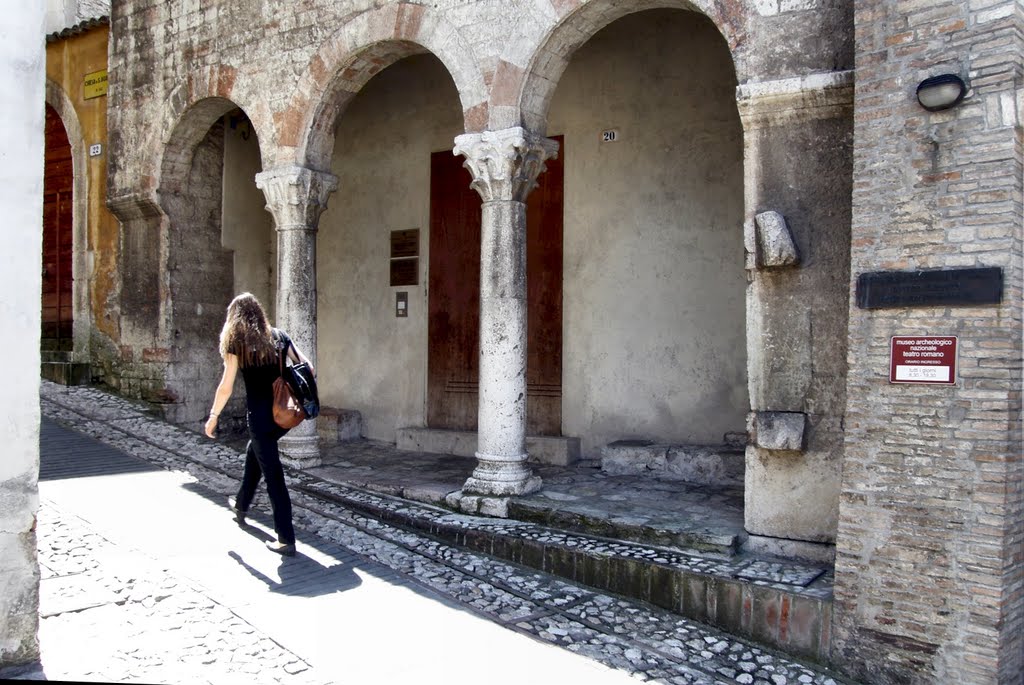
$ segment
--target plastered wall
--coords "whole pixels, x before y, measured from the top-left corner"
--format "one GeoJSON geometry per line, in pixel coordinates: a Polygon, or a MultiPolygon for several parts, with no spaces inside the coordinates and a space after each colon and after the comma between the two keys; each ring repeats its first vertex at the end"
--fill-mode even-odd
{"type": "Polygon", "coordinates": [[[259,299],[272,322],[274,322],[277,254],[275,230],[271,214],[265,210],[266,198],[255,184],[255,176],[262,170],[258,139],[248,119],[238,113],[225,118],[222,223],[222,246],[233,252],[234,293],[251,292],[259,299]]]}
{"type": "Polygon", "coordinates": [[[40,325],[43,178],[45,65],[43,34],[44,8],[36,3],[23,3],[7,9],[0,31],[0,65],[17,86],[0,91],[0,111],[4,112],[6,145],[0,150],[0,198],[5,208],[5,237],[20,249],[0,249],[0,328],[5,332],[7,354],[18,363],[8,364],[5,376],[8,390],[0,394],[0,436],[5,448],[0,464],[0,655],[0,666],[31,662],[38,657],[38,605],[39,573],[36,554],[35,518],[38,507],[40,325]]]}
{"type": "Polygon", "coordinates": [[[394,441],[396,428],[424,424],[427,353],[427,270],[429,262],[430,153],[452,148],[455,135],[461,132],[461,113],[454,85],[443,65],[431,55],[409,57],[375,76],[351,103],[339,120],[332,170],[339,178],[339,189],[332,195],[318,225],[318,369],[321,400],[327,405],[361,410],[365,437],[394,441]],[[419,285],[391,288],[389,283],[390,231],[420,228],[419,285]],[[403,319],[395,317],[395,292],[409,292],[409,316],[403,319]]]}
{"type": "Polygon", "coordinates": [[[657,10],[624,17],[600,32],[574,55],[556,90],[549,118],[549,134],[565,133],[565,194],[563,372],[563,434],[581,437],[584,454],[615,439],[640,437],[665,442],[720,443],[725,432],[742,430],[747,409],[742,232],[742,131],[735,103],[735,77],[728,49],[713,25],[701,15],[677,10],[657,10]],[[615,142],[602,142],[602,131],[612,129],[619,135],[615,142]]]}
{"type": "MultiPolygon", "coordinates": [[[[585,452],[616,438],[641,436],[663,441],[720,443],[724,432],[742,430],[747,409],[743,320],[742,207],[742,138],[734,100],[735,79],[726,47],[710,23],[696,14],[672,10],[635,15],[615,23],[578,53],[566,73],[552,107],[549,135],[566,135],[563,358],[563,434],[582,437],[585,452]],[[618,143],[601,144],[601,130],[612,126],[622,135],[618,143]]],[[[451,148],[460,120],[454,87],[442,64],[430,55],[408,58],[373,78],[340,118],[332,170],[341,181],[320,221],[318,244],[318,301],[321,392],[326,404],[361,410],[366,437],[393,440],[396,427],[424,424],[430,152],[451,148]],[[389,231],[421,228],[420,286],[399,288],[388,287],[389,231]],[[409,291],[410,317],[395,318],[395,291],[409,291]]]]}
{"type": "Polygon", "coordinates": [[[107,95],[85,99],[84,76],[107,68],[108,30],[107,26],[97,26],[82,33],[50,42],[46,47],[47,102],[57,110],[69,135],[75,167],[73,234],[74,359],[93,363],[93,374],[104,379],[109,371],[109,365],[102,362],[106,355],[92,353],[92,346],[111,348],[120,338],[119,298],[121,282],[118,266],[119,240],[118,223],[106,206],[106,179],[109,154],[107,147],[107,95]],[[100,145],[100,154],[88,154],[91,145],[100,145]]]}

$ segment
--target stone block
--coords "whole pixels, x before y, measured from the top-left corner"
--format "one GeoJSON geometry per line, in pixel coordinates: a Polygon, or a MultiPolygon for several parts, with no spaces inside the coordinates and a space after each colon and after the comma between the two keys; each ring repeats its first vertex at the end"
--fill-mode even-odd
{"type": "Polygon", "coordinates": [[[743,485],[745,460],[742,451],[730,451],[711,446],[673,446],[668,449],[666,461],[666,477],[699,484],[712,485],[743,485]]]}
{"type": "Polygon", "coordinates": [[[746,589],[752,601],[752,610],[750,620],[749,635],[754,639],[764,644],[776,644],[779,630],[779,621],[781,610],[781,595],[773,589],[749,585],[746,589]]]}
{"type": "Polygon", "coordinates": [[[801,451],[805,448],[806,428],[807,421],[805,413],[799,412],[784,412],[760,411],[749,414],[748,419],[748,430],[754,445],[762,449],[780,451],[801,451]]]}
{"type": "Polygon", "coordinates": [[[546,546],[544,553],[544,572],[567,579],[572,580],[576,580],[576,567],[577,555],[575,551],[571,549],[554,546],[546,546]]]}
{"type": "Polygon", "coordinates": [[[773,211],[759,213],[755,217],[755,223],[757,230],[758,266],[765,268],[771,268],[797,265],[801,261],[797,249],[785,218],[780,213],[773,211]]]}
{"type": "Polygon", "coordinates": [[[608,558],[589,554],[580,554],[577,559],[576,576],[577,582],[590,587],[601,589],[608,589],[608,558]]]}
{"type": "Polygon", "coordinates": [[[598,453],[601,460],[601,467],[602,471],[611,475],[638,475],[649,472],[663,473],[666,469],[668,450],[668,446],[654,444],[648,441],[619,440],[598,449],[598,453]]]}
{"type": "Polygon", "coordinates": [[[718,579],[712,584],[715,597],[715,611],[713,619],[714,624],[733,632],[738,632],[742,624],[743,602],[743,586],[739,583],[718,579]]]}
{"type": "Polygon", "coordinates": [[[542,570],[544,565],[545,549],[543,544],[534,540],[524,539],[522,545],[521,556],[518,562],[527,567],[539,570],[542,570]]]}
{"type": "MultiPolygon", "coordinates": [[[[477,450],[477,434],[473,432],[413,427],[404,427],[396,430],[396,445],[399,450],[418,451],[469,457],[474,457],[477,450]]],[[[530,462],[563,466],[571,465],[577,462],[580,456],[580,438],[565,437],[527,436],[526,444],[530,462]]]]}
{"type": "Polygon", "coordinates": [[[650,603],[676,613],[681,613],[682,607],[683,575],[676,569],[655,564],[650,566],[649,570],[650,580],[650,603]]]}
{"type": "Polygon", "coordinates": [[[608,578],[608,590],[615,593],[648,601],[650,597],[650,578],[644,566],[638,561],[633,559],[620,557],[613,557],[608,560],[609,573],[608,578]]]}
{"type": "Polygon", "coordinates": [[[694,574],[687,574],[683,585],[682,600],[684,615],[697,621],[704,622],[709,621],[708,608],[708,577],[694,574]]]}

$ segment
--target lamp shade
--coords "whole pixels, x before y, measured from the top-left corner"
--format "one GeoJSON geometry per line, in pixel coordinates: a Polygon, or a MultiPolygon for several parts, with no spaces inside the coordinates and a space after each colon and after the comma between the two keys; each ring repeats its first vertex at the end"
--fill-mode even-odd
{"type": "Polygon", "coordinates": [[[967,90],[966,85],[961,78],[953,74],[943,74],[926,79],[919,84],[916,92],[918,101],[926,110],[937,111],[951,108],[963,100],[967,90]]]}

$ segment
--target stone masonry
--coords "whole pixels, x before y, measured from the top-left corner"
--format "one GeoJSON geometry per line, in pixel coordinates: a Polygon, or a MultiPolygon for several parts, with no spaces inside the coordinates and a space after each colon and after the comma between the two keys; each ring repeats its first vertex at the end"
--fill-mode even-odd
{"type": "MultiPolygon", "coordinates": [[[[230,268],[218,242],[223,167],[217,154],[222,116],[238,107],[247,115],[259,140],[263,178],[322,178],[325,186],[286,207],[275,204],[275,188],[263,187],[276,222],[279,252],[276,318],[301,326],[305,353],[317,359],[316,237],[318,217],[330,194],[336,124],[349,103],[374,75],[405,57],[430,52],[445,66],[457,91],[465,135],[484,137],[520,129],[531,141],[547,137],[547,110],[574,52],[605,26],[636,11],[659,8],[698,12],[715,24],[732,56],[743,135],[743,236],[747,270],[746,351],[751,435],[746,448],[745,526],[758,543],[836,548],[836,598],[832,663],[871,682],[1014,682],[1023,667],[1024,579],[1021,431],[1022,141],[1022,15],[1015,0],[639,0],[470,0],[427,3],[311,0],[285,9],[252,0],[122,0],[111,7],[108,204],[121,222],[119,339],[96,346],[115,387],[160,406],[167,419],[197,428],[217,380],[210,352],[230,289],[230,268]],[[853,283],[861,272],[1001,266],[1005,284],[1000,305],[982,307],[857,308],[853,283]],[[960,378],[954,387],[887,384],[889,336],[898,334],[959,335],[960,378]],[[920,80],[949,71],[969,82],[968,98],[956,109],[929,114],[913,98],[920,80]],[[281,217],[303,215],[302,226],[281,217]]],[[[505,267],[482,273],[496,290],[489,306],[509,335],[480,351],[500,357],[480,422],[481,468],[494,478],[468,483],[473,492],[522,492],[534,486],[523,448],[520,301],[516,269],[524,247],[516,229],[519,209],[509,202],[504,217],[486,215],[505,267]]],[[[294,447],[305,464],[318,462],[312,429],[294,447]]]]}
{"type": "MultiPolygon", "coordinates": [[[[800,449],[778,454],[753,445],[748,451],[748,528],[766,541],[780,538],[827,546],[834,541],[837,520],[844,383],[851,108],[852,6],[833,0],[781,3],[663,2],[627,6],[606,0],[517,6],[486,0],[428,6],[414,3],[319,2],[283,15],[245,0],[226,0],[209,5],[185,1],[164,3],[137,0],[115,4],[111,18],[109,203],[122,222],[122,328],[118,377],[127,394],[157,403],[168,418],[195,428],[216,382],[213,374],[195,374],[196,351],[214,333],[213,314],[225,295],[193,267],[203,242],[176,242],[201,226],[206,237],[217,217],[192,211],[208,202],[208,189],[220,181],[207,163],[207,184],[188,182],[203,163],[202,145],[218,118],[237,106],[245,112],[259,138],[264,175],[288,169],[330,174],[335,124],[354,95],[377,73],[404,57],[429,51],[443,63],[458,90],[467,135],[524,129],[532,138],[547,135],[546,113],[557,83],[576,49],[608,24],[638,10],[660,8],[698,11],[713,21],[731,52],[739,87],[737,99],[745,131],[747,189],[743,200],[748,224],[767,211],[784,218],[801,263],[751,272],[748,290],[747,359],[752,411],[803,413],[810,427],[800,449]],[[783,497],[795,486],[805,506],[794,509],[783,497]]],[[[500,444],[504,460],[524,427],[487,417],[520,417],[523,408],[516,388],[525,383],[522,366],[506,362],[480,404],[481,444],[500,444]]],[[[306,298],[293,298],[278,288],[277,319],[316,324],[316,284],[313,278],[306,298]]],[[[278,274],[311,271],[307,250],[281,253],[278,274]]],[[[284,446],[304,463],[317,463],[311,444],[284,446]]],[[[530,489],[531,475],[523,470],[510,491],[530,489]]],[[[520,252],[522,237],[514,235],[510,255],[520,252]]],[[[303,349],[316,358],[316,336],[303,349]]],[[[759,248],[747,241],[752,263],[759,248]]],[[[493,353],[486,343],[481,360],[493,353]]]]}

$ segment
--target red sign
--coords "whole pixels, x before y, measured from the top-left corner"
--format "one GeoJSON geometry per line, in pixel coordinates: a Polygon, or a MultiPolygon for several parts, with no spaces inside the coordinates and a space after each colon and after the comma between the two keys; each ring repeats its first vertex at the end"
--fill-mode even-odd
{"type": "Polygon", "coordinates": [[[958,337],[954,336],[893,336],[891,340],[890,383],[919,383],[952,385],[956,384],[957,348],[958,337]]]}

